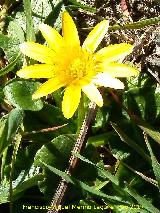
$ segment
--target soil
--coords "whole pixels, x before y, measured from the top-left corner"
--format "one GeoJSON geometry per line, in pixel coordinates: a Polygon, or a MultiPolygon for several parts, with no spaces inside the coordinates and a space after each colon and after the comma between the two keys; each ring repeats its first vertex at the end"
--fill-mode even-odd
{"type": "MultiPolygon", "coordinates": [[[[128,23],[136,22],[142,20],[160,16],[160,0],[108,0],[101,1],[99,0],[85,0],[81,1],[90,6],[96,8],[96,13],[87,12],[82,10],[78,10],[77,19],[79,27],[82,33],[81,35],[82,39],[86,37],[90,30],[90,27],[94,26],[103,19],[108,19],[111,25],[119,24],[120,25],[124,25],[128,23]]],[[[112,43],[116,43],[127,42],[133,44],[137,50],[133,55],[132,62],[136,64],[141,70],[143,72],[149,72],[154,77],[156,81],[160,81],[158,77],[155,78],[154,72],[158,73],[157,72],[157,65],[159,69],[160,63],[159,64],[160,54],[160,25],[152,25],[140,29],[120,30],[114,31],[109,33],[104,40],[102,46],[107,45],[112,43]],[[151,72],[150,67],[152,70],[151,72]]],[[[156,74],[157,77],[160,74],[156,74]]]]}

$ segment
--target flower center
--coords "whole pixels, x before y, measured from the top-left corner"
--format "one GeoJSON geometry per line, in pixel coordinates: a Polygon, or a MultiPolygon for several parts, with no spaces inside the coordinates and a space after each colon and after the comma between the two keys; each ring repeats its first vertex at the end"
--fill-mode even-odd
{"type": "Polygon", "coordinates": [[[78,50],[70,53],[68,54],[70,55],[65,55],[65,60],[60,60],[64,62],[65,62],[62,66],[63,72],[61,69],[61,75],[63,75],[63,79],[65,82],[65,84],[69,84],[72,82],[79,82],[85,81],[89,82],[91,79],[96,73],[96,64],[92,54],[89,53],[83,50],[78,50]]]}
{"type": "Polygon", "coordinates": [[[70,78],[74,80],[75,79],[79,80],[84,77],[85,77],[87,73],[86,68],[86,64],[85,60],[79,58],[75,58],[69,65],[67,71],[69,73],[65,73],[69,76],[70,76],[70,78]]]}

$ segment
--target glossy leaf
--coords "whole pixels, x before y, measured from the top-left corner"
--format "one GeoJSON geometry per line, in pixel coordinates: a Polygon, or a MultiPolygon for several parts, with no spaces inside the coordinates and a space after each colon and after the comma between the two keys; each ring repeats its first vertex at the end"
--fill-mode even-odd
{"type": "Polygon", "coordinates": [[[16,80],[8,83],[4,88],[4,93],[6,96],[9,102],[14,106],[21,109],[26,110],[37,111],[42,109],[43,105],[42,101],[40,100],[32,100],[32,96],[35,90],[38,88],[40,84],[38,82],[23,80],[16,80]]]}

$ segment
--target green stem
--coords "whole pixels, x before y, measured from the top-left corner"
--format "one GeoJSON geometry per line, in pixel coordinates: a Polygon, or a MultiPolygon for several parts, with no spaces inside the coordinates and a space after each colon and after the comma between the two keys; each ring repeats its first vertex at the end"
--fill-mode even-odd
{"type": "Polygon", "coordinates": [[[124,29],[139,29],[145,27],[149,25],[154,25],[159,23],[160,21],[160,16],[152,18],[141,20],[136,22],[130,23],[128,23],[124,25],[120,25],[116,24],[117,25],[110,26],[108,30],[110,31],[114,31],[124,29]]]}
{"type": "MultiPolygon", "coordinates": [[[[156,17],[147,19],[145,19],[135,22],[124,24],[122,25],[116,24],[112,26],[109,26],[108,30],[109,32],[112,31],[120,30],[129,29],[127,30],[136,29],[140,29],[147,26],[152,25],[154,25],[159,24],[160,20],[160,16],[156,17]]],[[[93,27],[88,27],[90,28],[81,28],[84,30],[88,30],[86,31],[90,30],[89,31],[93,29],[93,27]]]]}
{"type": "Polygon", "coordinates": [[[4,150],[1,164],[1,180],[3,180],[4,176],[4,170],[6,162],[7,155],[8,147],[4,150]]]}
{"type": "Polygon", "coordinates": [[[26,16],[26,40],[29,41],[35,41],[35,38],[34,27],[32,13],[31,1],[29,0],[23,0],[24,7],[24,11],[26,16]]]}

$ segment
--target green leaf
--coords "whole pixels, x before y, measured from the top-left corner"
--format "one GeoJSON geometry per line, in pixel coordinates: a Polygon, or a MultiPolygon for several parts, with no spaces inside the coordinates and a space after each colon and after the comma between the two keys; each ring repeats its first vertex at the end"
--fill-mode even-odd
{"type": "Polygon", "coordinates": [[[7,119],[8,116],[5,116],[1,118],[0,121],[0,157],[2,153],[7,146],[8,146],[9,142],[10,141],[7,141],[8,128],[8,124],[7,119]]]}
{"type": "Polygon", "coordinates": [[[14,138],[15,135],[18,130],[19,127],[23,120],[23,118],[24,114],[22,110],[16,108],[14,109],[9,113],[8,122],[8,129],[7,140],[11,139],[9,138],[14,138]]]}
{"type": "MultiPolygon", "coordinates": [[[[84,213],[90,213],[92,212],[97,213],[101,213],[110,208],[110,206],[106,205],[99,205],[97,204],[98,202],[88,199],[84,200],[80,200],[77,204],[77,201],[76,200],[74,204],[73,202],[73,205],[76,204],[75,206],[77,205],[77,207],[79,207],[79,205],[83,207],[85,208],[81,209],[81,212],[84,213]]],[[[73,208],[72,211],[73,213],[77,213],[78,209],[78,208],[75,208],[75,212],[73,208]]]]}
{"type": "Polygon", "coordinates": [[[44,177],[42,174],[38,174],[34,175],[35,176],[29,178],[25,181],[24,181],[18,185],[18,186],[14,188],[13,193],[13,197],[18,194],[26,190],[27,189],[28,189],[38,184],[38,181],[42,181],[44,177]]]}
{"type": "Polygon", "coordinates": [[[62,11],[63,1],[60,1],[53,9],[50,13],[46,18],[44,22],[44,23],[49,25],[53,27],[56,21],[60,15],[61,9],[62,11]]]}
{"type": "Polygon", "coordinates": [[[0,204],[8,202],[9,188],[9,181],[6,180],[6,178],[2,180],[0,184],[0,204]]]}
{"type": "Polygon", "coordinates": [[[114,133],[112,132],[106,132],[108,133],[98,134],[94,136],[89,137],[87,143],[87,144],[91,144],[96,147],[101,146],[103,146],[104,145],[106,140],[110,140],[108,139],[114,135],[114,133]]]}
{"type": "Polygon", "coordinates": [[[115,205],[113,206],[113,210],[117,213],[140,213],[138,212],[143,213],[148,213],[148,211],[144,209],[143,208],[141,205],[137,204],[132,204],[134,205],[128,205],[130,206],[124,205],[115,205]]]}
{"type": "Polygon", "coordinates": [[[118,178],[113,175],[108,171],[94,163],[89,160],[83,156],[78,153],[73,153],[76,157],[87,163],[91,164],[93,166],[97,169],[98,169],[98,172],[104,175],[102,176],[106,178],[109,180],[113,183],[117,185],[119,184],[119,182],[118,178]]]}
{"type": "Polygon", "coordinates": [[[72,179],[67,173],[63,172],[56,168],[48,165],[48,164],[45,163],[40,160],[39,162],[43,164],[45,165],[43,166],[47,166],[46,167],[57,175],[61,177],[67,181],[68,183],[72,183],[73,185],[74,181],[73,183],[72,179]]]}
{"type": "Polygon", "coordinates": [[[149,162],[150,162],[150,158],[141,147],[130,138],[126,135],[122,129],[119,129],[121,128],[117,125],[113,123],[111,123],[111,124],[123,142],[124,141],[126,143],[135,150],[136,150],[137,154],[138,153],[149,162]]]}
{"type": "Polygon", "coordinates": [[[40,142],[42,143],[46,143],[46,141],[50,141],[54,138],[58,136],[63,134],[67,134],[73,132],[75,132],[76,128],[77,127],[70,122],[69,122],[68,126],[67,124],[68,120],[64,118],[64,116],[61,109],[50,104],[44,103],[44,104],[43,108],[39,111],[25,111],[24,123],[26,136],[29,137],[29,140],[36,143],[40,142]],[[62,126],[65,125],[66,123],[66,126],[62,126]],[[45,131],[42,130],[47,130],[45,131]]]}
{"type": "Polygon", "coordinates": [[[74,8],[74,7],[79,9],[80,8],[87,11],[94,13],[96,12],[96,8],[94,8],[85,4],[83,4],[79,2],[76,0],[70,0],[67,2],[71,5],[69,5],[70,8],[74,8]]]}
{"type": "Polygon", "coordinates": [[[145,140],[145,141],[148,149],[150,153],[152,162],[152,165],[155,176],[158,183],[159,189],[160,191],[160,165],[157,160],[155,156],[149,143],[148,139],[145,140]]]}
{"type": "Polygon", "coordinates": [[[10,82],[4,87],[4,93],[10,103],[14,106],[21,109],[26,110],[37,111],[42,109],[43,105],[42,101],[40,100],[32,100],[32,95],[36,90],[39,87],[40,83],[32,81],[26,80],[14,80],[10,82]]]}
{"type": "Polygon", "coordinates": [[[0,155],[1,155],[5,148],[10,145],[10,144],[18,130],[21,123],[22,123],[23,117],[23,111],[19,109],[13,109],[9,114],[9,115],[2,118],[1,117],[0,124],[0,155]]]}
{"type": "Polygon", "coordinates": [[[4,51],[8,46],[8,45],[11,39],[12,38],[5,35],[1,34],[0,35],[0,46],[4,51]]]}
{"type": "Polygon", "coordinates": [[[4,101],[4,95],[3,88],[4,87],[0,86],[0,103],[4,101]]]}
{"type": "Polygon", "coordinates": [[[11,62],[10,63],[10,64],[0,70],[0,76],[4,75],[13,70],[15,66],[19,60],[21,56],[21,54],[18,54],[16,58],[11,62]]]}
{"type": "Polygon", "coordinates": [[[0,47],[2,48],[6,55],[8,60],[10,61],[8,62],[12,62],[13,61],[13,57],[16,58],[16,57],[19,53],[19,40],[17,38],[13,38],[2,34],[0,34],[0,47]]]}
{"type": "Polygon", "coordinates": [[[54,167],[56,167],[61,170],[64,170],[68,165],[68,161],[71,154],[71,150],[75,141],[75,136],[73,135],[61,135],[59,136],[51,141],[52,142],[47,143],[44,145],[42,147],[36,154],[34,162],[35,166],[40,166],[44,169],[43,173],[44,172],[45,177],[44,181],[39,182],[39,186],[40,190],[44,193],[45,197],[49,198],[51,199],[53,195],[54,191],[58,184],[59,179],[51,172],[45,167],[44,166],[41,162],[43,162],[54,167]]]}
{"type": "Polygon", "coordinates": [[[25,39],[24,32],[22,28],[16,19],[14,20],[9,22],[8,28],[7,30],[9,35],[12,35],[12,38],[18,38],[19,42],[22,43],[26,40],[25,39]]]}
{"type": "Polygon", "coordinates": [[[75,185],[79,188],[79,187],[92,194],[99,196],[103,198],[105,198],[110,201],[117,201],[115,202],[119,201],[120,203],[121,199],[119,197],[115,196],[110,196],[104,193],[99,190],[95,190],[94,187],[92,187],[88,185],[81,181],[77,180],[77,179],[70,176],[64,172],[61,171],[54,167],[50,166],[47,164],[41,161],[42,165],[43,164],[50,170],[56,174],[64,179],[69,183],[71,183],[75,185]]]}
{"type": "MultiPolygon", "coordinates": [[[[15,180],[14,180],[12,184],[13,184],[13,199],[14,201],[20,198],[17,196],[22,192],[23,192],[28,189],[32,187],[37,185],[39,180],[40,181],[43,180],[44,176],[41,174],[35,174],[34,176],[30,177],[26,177],[26,180],[22,182],[18,179],[21,178],[19,177],[15,180]]],[[[5,180],[7,179],[5,178],[1,181],[0,188],[0,204],[4,203],[9,202],[9,189],[10,185],[9,181],[5,180]]],[[[19,175],[21,176],[21,174],[19,175]]]]}
{"type": "Polygon", "coordinates": [[[70,152],[72,148],[75,141],[74,135],[60,135],[54,139],[49,143],[45,144],[38,152],[35,157],[34,165],[39,166],[41,165],[40,160],[50,165],[60,166],[61,169],[65,168],[65,165],[69,163],[68,162],[69,157],[71,154],[70,152]],[[45,157],[48,156],[47,158],[45,157]]]}
{"type": "Polygon", "coordinates": [[[146,199],[138,194],[136,191],[131,188],[132,187],[127,186],[125,189],[127,192],[129,194],[135,199],[139,202],[138,203],[151,213],[159,213],[159,210],[155,207],[153,206],[151,202],[150,202],[146,199]]]}
{"type": "MultiPolygon", "coordinates": [[[[15,162],[14,164],[13,179],[20,179],[20,182],[19,180],[18,184],[31,177],[34,175],[36,170],[34,166],[33,167],[34,158],[38,150],[42,147],[43,143],[42,143],[38,141],[34,143],[30,143],[30,145],[24,148],[22,148],[20,147],[17,153],[15,162]]],[[[29,137],[27,141],[29,144],[29,137]]],[[[22,145],[23,147],[23,144],[22,145]]]]}
{"type": "Polygon", "coordinates": [[[160,144],[160,133],[151,126],[148,124],[144,122],[142,122],[142,123],[138,125],[143,131],[144,131],[152,138],[157,142],[160,144]]]}

